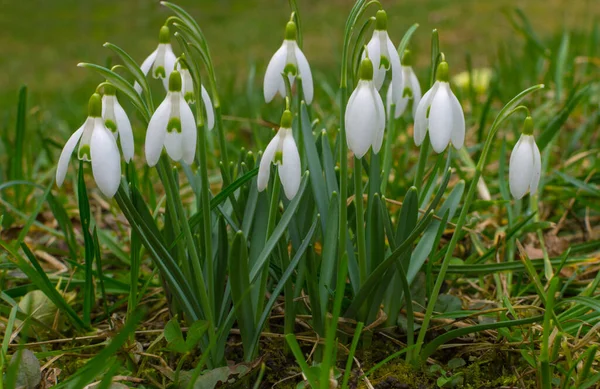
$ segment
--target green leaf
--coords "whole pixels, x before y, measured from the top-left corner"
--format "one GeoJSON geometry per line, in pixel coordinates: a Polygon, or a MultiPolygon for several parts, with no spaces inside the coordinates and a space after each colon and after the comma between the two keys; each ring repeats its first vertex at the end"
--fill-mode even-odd
{"type": "Polygon", "coordinates": [[[462,304],[461,300],[457,297],[449,294],[440,294],[436,302],[434,309],[435,312],[443,313],[454,312],[460,311],[462,308],[462,304]]]}
{"type": "Polygon", "coordinates": [[[85,283],[83,287],[84,296],[83,303],[83,321],[88,328],[91,323],[91,314],[95,301],[95,297],[93,279],[93,264],[95,249],[94,240],[90,232],[91,219],[89,202],[85,183],[83,161],[80,161],[78,175],[78,196],[80,216],[82,227],[82,232],[84,239],[85,267],[85,283]]]}
{"type": "Polygon", "coordinates": [[[304,255],[305,252],[312,240],[319,221],[317,216],[308,232],[285,271],[282,275],[277,285],[272,292],[269,300],[266,304],[259,320],[256,326],[256,330],[250,347],[253,349],[257,347],[260,337],[260,333],[268,318],[271,310],[283,288],[285,284],[296,268],[300,260],[304,255]]]}
{"type": "MultiPolygon", "coordinates": [[[[433,220],[424,233],[422,238],[414,249],[407,272],[407,278],[410,284],[414,280],[417,273],[421,268],[427,258],[435,247],[437,241],[439,241],[438,236],[442,236],[438,231],[445,229],[446,225],[437,220],[433,220]]],[[[464,191],[464,181],[460,181],[453,189],[436,214],[438,217],[442,217],[448,212],[449,214],[447,220],[450,220],[457,210],[464,191]]]]}
{"type": "Polygon", "coordinates": [[[166,324],[163,332],[166,340],[168,342],[167,347],[170,350],[182,353],[189,351],[188,347],[186,346],[180,326],[177,317],[175,316],[166,324]]]}
{"type": "Polygon", "coordinates": [[[8,253],[12,260],[27,277],[62,311],[65,313],[77,330],[81,330],[86,327],[82,320],[54,287],[50,281],[34,255],[24,243],[21,244],[21,247],[30,261],[33,267],[28,264],[18,252],[4,242],[0,240],[0,246],[8,253]]]}
{"type": "Polygon", "coordinates": [[[326,228],[323,234],[323,243],[321,259],[321,265],[319,281],[319,290],[321,314],[325,315],[327,311],[329,290],[334,288],[335,281],[333,276],[337,261],[337,254],[339,223],[339,217],[338,194],[334,192],[330,200],[328,218],[326,224],[326,228]]]}
{"type": "Polygon", "coordinates": [[[453,339],[470,334],[493,329],[506,328],[525,325],[543,321],[543,316],[528,317],[530,318],[496,322],[494,323],[475,325],[457,329],[445,333],[437,337],[423,348],[419,358],[424,361],[436,351],[440,346],[453,339]]]}
{"type": "Polygon", "coordinates": [[[208,322],[202,320],[198,320],[190,326],[186,335],[186,346],[188,351],[191,351],[200,341],[208,329],[208,322]]]}
{"type": "MultiPolygon", "coordinates": [[[[240,231],[236,233],[232,244],[229,257],[229,273],[232,299],[234,304],[234,308],[244,345],[246,345],[253,337],[256,330],[254,326],[254,309],[250,290],[250,286],[247,244],[244,234],[240,231]]],[[[244,347],[245,360],[249,360],[253,357],[251,347],[244,347]]]]}
{"type": "Polygon", "coordinates": [[[132,202],[125,192],[124,185],[120,185],[115,197],[120,208],[130,224],[132,228],[139,236],[143,244],[150,253],[152,258],[161,271],[164,278],[181,307],[191,320],[198,320],[201,316],[201,309],[197,300],[181,269],[168,250],[165,246],[159,231],[143,199],[135,187],[131,188],[133,198],[139,196],[141,201],[136,201],[132,202]]]}
{"type": "Polygon", "coordinates": [[[95,64],[87,63],[79,63],[78,66],[81,67],[91,69],[98,73],[126,95],[142,116],[145,122],[148,123],[150,119],[150,111],[146,104],[135,90],[131,84],[120,75],[107,68],[95,64]]]}
{"type": "Polygon", "coordinates": [[[591,89],[591,85],[587,85],[580,88],[575,88],[569,97],[562,109],[550,120],[541,134],[536,138],[536,142],[541,153],[556,136],[564,125],[569,116],[572,112],[583,99],[588,96],[591,89]]]}
{"type": "Polygon", "coordinates": [[[310,120],[306,106],[303,101],[301,108],[301,127],[302,135],[308,168],[310,175],[311,185],[318,211],[321,215],[323,224],[327,219],[329,196],[326,189],[326,182],[323,176],[323,169],[321,165],[315,142],[310,120]]]}
{"type": "Polygon", "coordinates": [[[267,261],[273,250],[276,246],[278,241],[282,237],[298,207],[307,185],[309,173],[307,171],[301,181],[300,187],[293,200],[289,204],[282,216],[279,222],[273,231],[256,261],[251,268],[250,277],[250,282],[253,283],[261,271],[262,267],[267,261]]]}
{"type": "MultiPolygon", "coordinates": [[[[136,62],[129,54],[119,47],[107,41],[103,46],[108,48],[115,52],[119,56],[123,62],[126,68],[130,71],[134,78],[140,85],[144,93],[147,94],[147,100],[151,105],[152,98],[150,94],[150,89],[146,77],[136,62]]],[[[153,108],[150,104],[150,110],[153,111],[153,108]]]]}
{"type": "Polygon", "coordinates": [[[353,317],[354,315],[366,300],[380,284],[382,278],[395,261],[408,251],[412,244],[431,221],[433,212],[430,212],[419,224],[412,232],[406,240],[395,250],[378,266],[373,270],[356,295],[350,306],[346,312],[345,317],[353,317]]]}
{"type": "Polygon", "coordinates": [[[111,359],[127,341],[132,333],[136,330],[138,324],[143,316],[144,312],[140,310],[135,313],[112,339],[109,344],[91,359],[82,367],[78,369],[76,373],[56,386],[54,387],[58,389],[65,387],[70,388],[81,388],[90,382],[106,368],[107,364],[107,360],[111,359]]]}

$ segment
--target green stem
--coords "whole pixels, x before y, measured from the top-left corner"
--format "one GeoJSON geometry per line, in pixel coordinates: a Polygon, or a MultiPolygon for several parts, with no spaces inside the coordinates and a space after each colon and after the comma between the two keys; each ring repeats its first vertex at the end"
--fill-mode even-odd
{"type": "Polygon", "coordinates": [[[420,188],[423,181],[426,163],[428,158],[429,152],[430,142],[429,137],[429,133],[427,132],[424,140],[420,148],[418,163],[417,168],[417,172],[415,176],[414,185],[415,187],[420,188]]]}
{"type": "MultiPolygon", "coordinates": [[[[174,224],[179,223],[186,240],[188,252],[191,259],[193,274],[193,285],[197,285],[197,289],[202,303],[204,313],[209,325],[208,336],[213,339],[216,335],[214,318],[215,316],[213,304],[214,300],[214,294],[211,294],[211,283],[214,278],[211,273],[212,267],[212,258],[204,256],[208,266],[208,289],[203,275],[200,259],[196,248],[194,239],[178,192],[174,191],[176,187],[173,176],[170,171],[170,161],[164,156],[160,161],[158,166],[161,177],[164,177],[163,183],[167,192],[167,202],[172,196],[173,215],[176,219],[174,224]]],[[[210,236],[210,230],[206,230],[206,222],[205,224],[205,235],[210,236]]],[[[202,194],[208,193],[203,184],[202,194]]],[[[212,348],[212,352],[216,358],[216,349],[212,348]]],[[[207,195],[208,210],[210,213],[210,206],[207,195]]],[[[203,210],[206,201],[202,200],[203,210]]],[[[200,126],[199,132],[203,131],[203,126],[200,126]]],[[[186,261],[184,253],[183,261],[186,261]]],[[[219,361],[213,360],[213,364],[219,361]]],[[[180,235],[177,231],[175,236],[180,235]]],[[[205,220],[207,215],[204,215],[205,220]]]]}
{"type": "Polygon", "coordinates": [[[466,221],[467,216],[477,190],[477,185],[487,162],[488,155],[492,147],[492,143],[501,123],[511,115],[510,107],[516,107],[518,103],[527,95],[543,87],[544,86],[540,84],[527,89],[516,96],[501,110],[493,124],[487,137],[480,158],[478,162],[463,206],[457,222],[451,240],[448,244],[444,258],[440,267],[437,279],[429,299],[426,311],[420,331],[416,343],[414,355],[419,356],[429,324],[432,318],[434,308],[453,254],[466,221]]]}
{"type": "Polygon", "coordinates": [[[358,257],[360,281],[360,286],[364,283],[368,276],[367,271],[368,273],[365,243],[365,234],[363,200],[362,171],[361,160],[355,157],[354,160],[354,181],[355,197],[356,219],[356,235],[358,251],[358,257]]]}
{"type": "MultiPolygon", "coordinates": [[[[209,301],[213,302],[215,293],[214,286],[214,275],[213,262],[212,239],[211,217],[210,196],[210,186],[208,177],[207,156],[207,146],[205,128],[203,124],[199,123],[197,128],[198,132],[199,153],[199,166],[201,181],[201,188],[200,192],[201,200],[204,241],[204,257],[207,274],[207,284],[209,301]]],[[[212,307],[211,316],[216,318],[216,307],[212,307]]],[[[188,228],[189,231],[189,224],[186,223],[188,228]]]]}
{"type": "Polygon", "coordinates": [[[540,368],[542,388],[544,389],[548,389],[552,388],[552,375],[549,360],[549,338],[553,328],[552,321],[554,310],[555,295],[559,285],[559,278],[553,278],[550,283],[547,294],[546,299],[541,347],[540,354],[540,368]]]}
{"type": "Polygon", "coordinates": [[[381,194],[385,195],[392,163],[392,146],[396,138],[396,125],[397,121],[394,117],[395,108],[395,104],[393,102],[390,107],[390,110],[388,122],[388,134],[387,134],[384,152],[383,169],[383,177],[381,185],[381,194]]]}
{"type": "MultiPolygon", "coordinates": [[[[276,225],[277,214],[279,213],[279,208],[281,184],[277,170],[275,173],[271,195],[269,210],[267,225],[267,233],[265,237],[265,242],[267,242],[271,236],[276,225]]],[[[264,308],[264,294],[266,287],[269,270],[269,261],[266,261],[263,267],[260,277],[260,288],[257,302],[256,317],[257,321],[259,321],[264,308]]]]}

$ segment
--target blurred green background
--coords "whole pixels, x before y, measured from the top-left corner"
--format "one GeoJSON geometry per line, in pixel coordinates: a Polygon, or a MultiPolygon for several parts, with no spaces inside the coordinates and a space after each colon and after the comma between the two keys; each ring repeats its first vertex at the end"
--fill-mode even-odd
{"type": "MultiPolygon", "coordinates": [[[[80,122],[84,115],[87,98],[100,79],[96,74],[75,66],[81,61],[105,64],[111,52],[101,46],[106,41],[118,44],[140,62],[156,47],[158,29],[170,14],[158,1],[140,0],[0,0],[0,23],[4,31],[0,35],[0,128],[5,128],[14,114],[19,86],[28,84],[30,94],[29,107],[55,120],[71,124],[80,122]]],[[[520,7],[530,19],[536,33],[543,37],[556,36],[558,40],[563,29],[588,31],[600,12],[599,0],[531,0],[527,1],[441,0],[399,1],[381,0],[389,15],[392,40],[397,44],[405,30],[416,21],[421,25],[414,37],[411,46],[417,55],[417,65],[427,66],[429,62],[429,36],[432,28],[439,28],[442,49],[451,65],[453,73],[465,68],[465,55],[470,52],[475,66],[486,66],[492,61],[499,46],[514,47],[523,43],[502,12],[516,6],[520,7]]],[[[260,88],[266,63],[281,43],[284,27],[290,12],[287,0],[179,0],[178,4],[184,6],[199,22],[209,42],[217,69],[218,82],[230,91],[242,90],[252,66],[256,66],[255,85],[260,88]]],[[[298,0],[304,36],[304,50],[312,66],[316,81],[327,79],[335,86],[344,23],[353,2],[349,0],[298,0]]]]}

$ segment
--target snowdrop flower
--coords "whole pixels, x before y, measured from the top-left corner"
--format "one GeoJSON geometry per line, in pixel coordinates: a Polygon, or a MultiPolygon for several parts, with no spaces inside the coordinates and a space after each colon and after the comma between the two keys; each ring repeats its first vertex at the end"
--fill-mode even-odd
{"type": "Polygon", "coordinates": [[[301,165],[298,150],[294,140],[291,128],[292,124],[292,113],[287,109],[283,114],[281,120],[280,128],[275,136],[267,146],[260,162],[257,183],[258,191],[261,192],[266,188],[269,181],[271,163],[278,165],[278,172],[286,197],[290,200],[294,198],[299,188],[301,177],[301,165]]]}
{"type": "MultiPolygon", "coordinates": [[[[387,13],[383,10],[379,10],[376,14],[376,25],[371,39],[367,45],[367,50],[373,64],[374,72],[373,81],[377,90],[381,89],[387,72],[391,67],[393,101],[398,102],[402,95],[402,74],[400,58],[396,49],[389,37],[387,31],[387,13]]],[[[363,53],[364,59],[367,53],[363,53]]]]}
{"type": "Polygon", "coordinates": [[[169,90],[166,97],[156,110],[150,120],[146,134],[145,149],[146,160],[149,166],[155,166],[159,159],[164,146],[168,155],[175,161],[182,161],[188,164],[192,163],[195,155],[197,138],[195,119],[190,108],[186,103],[182,91],[182,80],[179,71],[173,71],[169,77],[169,90]]]}
{"type": "Polygon", "coordinates": [[[115,138],[115,140],[120,137],[121,148],[126,162],[129,163],[134,154],[134,142],[131,124],[126,113],[119,103],[116,94],[115,87],[110,84],[104,84],[104,94],[102,98],[102,117],[104,120],[105,127],[110,130],[115,138]]]}
{"type": "Polygon", "coordinates": [[[385,109],[381,98],[374,85],[373,78],[373,64],[368,56],[362,60],[360,67],[360,79],[356,88],[350,97],[346,109],[345,116],[346,136],[349,149],[352,150],[357,158],[362,158],[372,145],[373,153],[378,153],[382,144],[385,125],[385,109]]]}
{"type": "MultiPolygon", "coordinates": [[[[188,104],[195,104],[195,96],[193,79],[188,67],[187,66],[184,61],[178,61],[178,69],[180,73],[182,81],[182,91],[184,98],[188,104]]],[[[208,93],[204,86],[201,84],[201,95],[206,113],[207,127],[210,131],[214,128],[215,120],[212,102],[208,93]]]]}
{"type": "Polygon", "coordinates": [[[88,117],[82,126],[69,138],[62,151],[59,159],[56,174],[57,186],[61,186],[65,178],[70,158],[75,148],[79,143],[78,158],[84,161],[91,161],[94,179],[102,193],[108,197],[113,197],[118,189],[121,177],[121,167],[118,147],[114,136],[105,126],[102,116],[102,100],[99,94],[93,94],[89,100],[88,117]]]}
{"type": "Polygon", "coordinates": [[[432,147],[436,153],[442,153],[451,141],[456,150],[462,148],[465,138],[465,123],[463,110],[460,104],[450,88],[448,64],[443,59],[437,67],[436,76],[437,80],[433,86],[423,97],[418,105],[415,115],[414,134],[414,141],[417,146],[421,145],[428,130],[432,147]]]}
{"type": "Polygon", "coordinates": [[[273,100],[274,96],[278,93],[284,98],[286,95],[285,84],[281,74],[283,73],[287,75],[292,86],[296,75],[299,75],[302,79],[302,84],[305,100],[307,104],[311,104],[313,97],[313,83],[311,69],[305,56],[298,46],[297,41],[297,32],[296,25],[293,21],[289,21],[286,26],[285,37],[283,44],[275,53],[268,64],[264,80],[264,96],[267,103],[273,100]]]}
{"type": "Polygon", "coordinates": [[[529,116],[525,119],[523,132],[512,152],[509,164],[509,185],[512,196],[516,199],[521,199],[529,190],[532,195],[536,193],[539,184],[541,173],[541,159],[540,152],[533,136],[533,119],[529,116]]]}
{"type": "Polygon", "coordinates": [[[391,117],[391,105],[393,101],[396,106],[394,114],[394,118],[399,118],[404,112],[410,102],[412,106],[412,116],[415,117],[417,107],[421,98],[421,90],[419,82],[412,67],[412,55],[409,50],[405,50],[402,60],[402,93],[399,100],[395,101],[393,99],[393,83],[389,86],[386,99],[387,105],[387,112],[391,117]]]}
{"type": "MultiPolygon", "coordinates": [[[[151,53],[144,61],[140,67],[143,72],[146,76],[150,70],[152,75],[156,79],[161,78],[166,91],[168,88],[168,83],[169,77],[175,66],[176,58],[170,43],[170,31],[168,26],[164,26],[160,28],[159,39],[159,44],[156,50],[151,53]]],[[[136,82],[134,86],[135,90],[139,93],[141,92],[141,86],[136,82]]]]}

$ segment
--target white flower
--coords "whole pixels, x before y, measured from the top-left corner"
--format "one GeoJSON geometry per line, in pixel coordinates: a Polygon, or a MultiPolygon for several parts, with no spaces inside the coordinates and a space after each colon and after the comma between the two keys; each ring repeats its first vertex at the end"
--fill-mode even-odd
{"type": "Polygon", "coordinates": [[[118,147],[115,138],[105,126],[102,116],[102,103],[100,95],[94,93],[89,102],[89,115],[84,124],[69,138],[62,151],[58,163],[56,175],[57,186],[61,186],[65,178],[70,158],[75,148],[79,142],[78,159],[85,161],[91,161],[94,179],[102,193],[108,197],[113,197],[118,189],[121,178],[121,167],[118,147]]]}
{"type": "Polygon", "coordinates": [[[357,158],[362,158],[372,145],[373,153],[378,153],[382,144],[385,125],[385,110],[382,100],[373,83],[373,65],[369,58],[362,59],[360,70],[360,79],[356,88],[350,97],[346,109],[345,116],[346,136],[349,149],[352,150],[357,158]]]}
{"type": "MultiPolygon", "coordinates": [[[[394,116],[395,118],[399,118],[403,114],[409,103],[412,99],[412,116],[415,117],[417,107],[421,99],[421,90],[419,82],[413,69],[409,64],[411,63],[411,55],[409,50],[405,50],[403,58],[402,73],[402,93],[399,100],[394,102],[396,106],[394,116]]],[[[390,84],[388,89],[386,101],[387,103],[387,111],[390,116],[391,105],[393,101],[393,84],[390,84]]]]}
{"type": "MultiPolygon", "coordinates": [[[[367,45],[368,54],[373,64],[374,72],[373,81],[377,90],[381,89],[387,72],[391,68],[393,101],[398,102],[402,95],[402,74],[400,58],[396,49],[389,37],[387,31],[387,15],[385,11],[379,10],[376,15],[376,26],[371,39],[367,45]]],[[[366,53],[363,52],[362,58],[365,58],[366,53]]]]}
{"type": "Polygon", "coordinates": [[[169,81],[169,90],[166,97],[156,110],[153,115],[148,125],[145,144],[145,149],[146,159],[149,166],[155,166],[159,159],[164,146],[168,154],[174,161],[182,161],[188,164],[193,163],[196,149],[197,136],[195,120],[192,112],[185,100],[181,91],[181,77],[178,71],[174,71],[170,74],[169,81]]]}
{"type": "MultiPolygon", "coordinates": [[[[187,66],[180,62],[179,65],[179,71],[181,75],[182,81],[182,92],[187,103],[191,104],[195,103],[195,96],[193,80],[192,76],[187,66]]],[[[207,91],[203,85],[201,85],[201,95],[204,105],[206,113],[206,117],[207,127],[210,131],[214,128],[215,120],[214,115],[214,111],[211,99],[207,91]]]]}
{"type": "Polygon", "coordinates": [[[128,164],[133,157],[134,153],[134,142],[131,124],[126,113],[119,103],[115,93],[116,92],[114,86],[106,84],[104,88],[105,92],[102,98],[102,116],[106,128],[110,130],[116,139],[120,137],[120,143],[124,158],[128,164]]]}
{"type": "Polygon", "coordinates": [[[465,138],[465,123],[463,110],[458,100],[451,90],[448,80],[448,64],[443,60],[438,66],[436,75],[437,80],[433,86],[423,97],[418,105],[415,115],[414,132],[414,140],[416,145],[419,146],[425,138],[426,132],[429,131],[431,145],[435,152],[440,153],[444,151],[450,141],[456,149],[462,148],[465,138]]]}
{"type": "MultiPolygon", "coordinates": [[[[156,50],[154,51],[145,59],[140,67],[143,73],[147,75],[150,70],[152,75],[155,79],[162,78],[165,90],[168,90],[168,83],[169,77],[174,68],[176,61],[176,57],[172,49],[170,42],[170,29],[166,26],[162,26],[159,35],[159,44],[156,50]]],[[[135,90],[139,93],[141,92],[141,86],[136,82],[134,85],[135,90]]]]}
{"type": "Polygon", "coordinates": [[[294,198],[299,188],[301,177],[301,165],[298,150],[291,131],[292,115],[287,109],[282,116],[280,129],[275,136],[267,146],[260,162],[257,183],[258,192],[262,191],[266,188],[269,181],[271,163],[278,165],[278,172],[286,197],[290,200],[294,198]]]}
{"type": "Polygon", "coordinates": [[[285,37],[283,44],[275,53],[268,64],[264,80],[264,96],[267,103],[271,101],[277,93],[284,97],[286,96],[285,84],[281,73],[286,73],[292,86],[296,75],[302,77],[302,84],[305,100],[307,104],[311,104],[313,97],[313,83],[311,69],[305,56],[298,46],[296,39],[296,25],[293,21],[287,22],[285,37]]]}
{"type": "Polygon", "coordinates": [[[525,121],[523,133],[514,148],[511,155],[509,165],[509,185],[512,196],[516,199],[521,199],[529,190],[532,195],[536,193],[539,184],[541,173],[541,159],[540,152],[533,136],[533,123],[531,117],[527,117],[525,121]]]}

